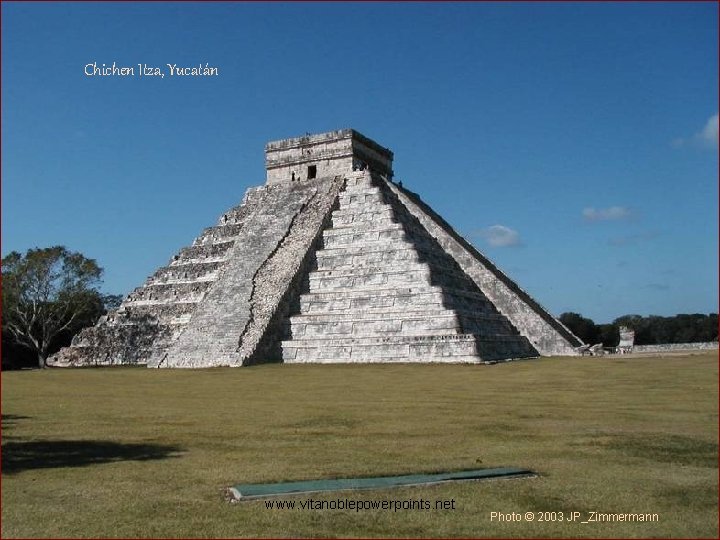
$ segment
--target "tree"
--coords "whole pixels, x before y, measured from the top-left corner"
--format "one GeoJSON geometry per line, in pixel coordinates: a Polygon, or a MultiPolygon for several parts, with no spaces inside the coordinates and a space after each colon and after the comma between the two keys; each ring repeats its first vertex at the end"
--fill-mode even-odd
{"type": "Polygon", "coordinates": [[[36,356],[39,367],[44,368],[54,342],[58,337],[92,323],[104,309],[104,298],[98,291],[102,270],[93,259],[89,259],[77,252],[71,252],[61,245],[56,247],[29,249],[24,256],[16,252],[12,252],[2,259],[2,330],[18,344],[32,351],[36,356]]]}
{"type": "Polygon", "coordinates": [[[560,314],[559,320],[563,324],[575,335],[585,343],[590,344],[594,344],[598,343],[599,333],[598,329],[594,322],[591,319],[583,317],[580,314],[571,312],[560,314]]]}
{"type": "Polygon", "coordinates": [[[620,338],[619,333],[619,327],[614,324],[610,323],[608,324],[601,324],[597,326],[598,330],[599,342],[603,343],[606,347],[615,347],[619,345],[620,338]]]}

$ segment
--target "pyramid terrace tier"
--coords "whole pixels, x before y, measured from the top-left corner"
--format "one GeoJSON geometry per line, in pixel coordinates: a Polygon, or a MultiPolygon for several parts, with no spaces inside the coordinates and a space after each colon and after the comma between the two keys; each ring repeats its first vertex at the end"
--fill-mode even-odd
{"type": "Polygon", "coordinates": [[[486,338],[469,334],[452,335],[415,336],[365,337],[294,340],[282,342],[283,361],[287,363],[304,363],[308,362],[329,363],[363,363],[374,362],[397,363],[411,362],[428,363],[478,363],[516,358],[525,358],[536,357],[537,353],[524,338],[517,336],[499,336],[486,338]]]}
{"type": "Polygon", "coordinates": [[[193,245],[219,244],[233,240],[238,236],[243,226],[243,222],[239,222],[231,224],[216,226],[207,228],[194,240],[193,245]]]}
{"type": "Polygon", "coordinates": [[[364,243],[358,246],[341,246],[322,249],[315,254],[315,273],[319,276],[365,274],[369,272],[381,272],[389,270],[415,270],[423,268],[427,269],[439,280],[447,282],[446,278],[469,282],[469,286],[474,289],[470,279],[453,260],[430,244],[417,245],[407,240],[398,240],[391,243],[378,243],[377,245],[364,243]]]}
{"type": "Polygon", "coordinates": [[[267,192],[267,186],[258,186],[247,190],[240,205],[234,207],[222,214],[218,220],[217,225],[222,226],[243,223],[247,217],[256,207],[257,203],[261,201],[267,192]]]}
{"type": "Polygon", "coordinates": [[[394,286],[403,287],[423,285],[443,285],[461,289],[473,290],[472,283],[463,273],[449,271],[441,272],[419,263],[399,266],[395,269],[390,269],[386,267],[370,268],[363,268],[345,271],[318,270],[311,273],[308,278],[309,292],[317,292],[350,289],[358,290],[365,289],[386,288],[394,286]]]}
{"type": "Polygon", "coordinates": [[[458,334],[472,333],[485,338],[495,336],[519,336],[517,330],[500,314],[489,314],[485,315],[466,310],[451,310],[439,304],[421,309],[422,305],[415,308],[399,311],[389,308],[368,311],[360,309],[356,311],[350,310],[340,313],[313,313],[291,317],[290,333],[293,339],[306,339],[311,337],[339,335],[368,336],[400,335],[407,336],[415,335],[458,334]]]}
{"type": "Polygon", "coordinates": [[[174,303],[143,304],[133,305],[132,303],[123,305],[117,312],[130,319],[146,320],[166,322],[186,320],[188,316],[190,316],[197,306],[198,302],[176,302],[174,303]]]}
{"type": "Polygon", "coordinates": [[[354,226],[359,227],[369,224],[391,223],[397,220],[391,207],[384,206],[379,208],[374,207],[363,208],[356,211],[349,209],[337,210],[333,213],[332,218],[333,227],[337,228],[354,226]]]}
{"type": "Polygon", "coordinates": [[[424,286],[420,287],[403,287],[381,288],[370,290],[350,290],[301,294],[299,307],[301,313],[335,313],[350,310],[362,309],[367,311],[382,310],[389,308],[402,309],[411,309],[416,307],[426,309],[434,305],[441,305],[448,308],[469,311],[477,315],[496,315],[497,312],[492,305],[481,293],[436,286],[424,286]]]}
{"type": "Polygon", "coordinates": [[[173,283],[151,283],[143,287],[136,290],[127,297],[126,302],[134,305],[147,304],[160,304],[180,302],[197,302],[201,300],[213,282],[209,280],[197,280],[195,281],[173,283]]]}
{"type": "MultiPolygon", "coordinates": [[[[145,364],[155,354],[161,354],[182,330],[181,326],[168,324],[160,324],[154,321],[143,321],[137,318],[132,324],[102,324],[82,330],[73,340],[72,347],[64,348],[55,365],[66,366],[137,364],[145,364]]],[[[125,320],[122,316],[118,319],[125,320]]]]}
{"type": "Polygon", "coordinates": [[[462,333],[458,317],[451,311],[438,308],[433,311],[419,312],[395,313],[389,312],[380,316],[376,313],[372,314],[362,313],[351,313],[335,314],[331,316],[316,314],[295,316],[291,318],[291,335],[293,339],[302,339],[318,337],[370,336],[410,336],[417,335],[456,334],[462,333]]]}
{"type": "Polygon", "coordinates": [[[358,246],[341,246],[330,248],[326,248],[316,253],[317,270],[362,268],[382,264],[394,265],[398,263],[420,262],[450,269],[458,267],[455,261],[445,253],[427,245],[418,246],[409,241],[404,241],[394,244],[391,248],[386,245],[365,244],[358,246]]]}
{"type": "Polygon", "coordinates": [[[189,263],[214,262],[221,262],[227,260],[228,252],[232,247],[235,240],[227,240],[219,243],[204,245],[196,245],[183,248],[173,259],[170,264],[171,266],[189,263]]]}
{"type": "Polygon", "coordinates": [[[162,267],[155,272],[148,281],[148,284],[169,283],[180,283],[202,281],[214,281],[217,277],[218,271],[223,265],[223,261],[211,261],[209,262],[201,262],[178,264],[162,267]]]}

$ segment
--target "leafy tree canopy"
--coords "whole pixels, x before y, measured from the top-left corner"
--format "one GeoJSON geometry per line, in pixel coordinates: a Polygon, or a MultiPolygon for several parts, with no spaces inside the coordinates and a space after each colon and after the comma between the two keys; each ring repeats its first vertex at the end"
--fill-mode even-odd
{"type": "Polygon", "coordinates": [[[2,259],[2,323],[3,337],[10,337],[15,344],[26,348],[36,355],[39,367],[45,367],[47,359],[59,337],[76,332],[81,328],[93,323],[103,311],[106,298],[112,301],[113,297],[104,297],[97,291],[103,271],[93,259],[87,258],[79,252],[73,252],[62,246],[30,249],[23,255],[17,252],[12,252],[2,259]]]}

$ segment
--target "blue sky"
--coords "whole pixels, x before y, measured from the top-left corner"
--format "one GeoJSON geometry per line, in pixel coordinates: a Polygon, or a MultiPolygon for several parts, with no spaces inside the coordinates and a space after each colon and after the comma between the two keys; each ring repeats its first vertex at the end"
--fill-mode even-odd
{"type": "Polygon", "coordinates": [[[395,151],[395,178],[417,193],[551,312],[577,311],[601,323],[629,313],[666,315],[718,311],[718,7],[716,3],[469,3],[300,3],[102,3],[2,3],[2,252],[61,244],[95,259],[105,268],[104,291],[127,294],[226,210],[238,204],[247,188],[264,183],[264,145],[268,140],[351,127],[395,151]],[[86,77],[83,66],[93,62],[126,66],[209,65],[219,68],[218,77],[86,77]]]}

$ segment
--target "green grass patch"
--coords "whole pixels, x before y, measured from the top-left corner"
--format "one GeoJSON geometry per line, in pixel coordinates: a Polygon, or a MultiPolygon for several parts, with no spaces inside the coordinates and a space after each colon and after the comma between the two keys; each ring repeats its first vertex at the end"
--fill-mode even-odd
{"type": "MultiPolygon", "coordinates": [[[[268,365],[239,369],[183,370],[101,369],[28,371],[2,373],[2,537],[539,537],[717,537],[718,371],[717,352],[696,355],[629,359],[551,358],[491,366],[449,365],[268,365]],[[454,501],[454,509],[368,510],[269,509],[262,500],[229,505],[222,490],[234,484],[409,474],[504,466],[532,469],[541,475],[537,478],[315,495],[314,500],[395,501],[454,501]],[[585,517],[592,513],[657,513],[656,522],[496,521],[490,513],[579,512],[585,517]]],[[[302,502],[310,495],[284,499],[302,502]]]]}

